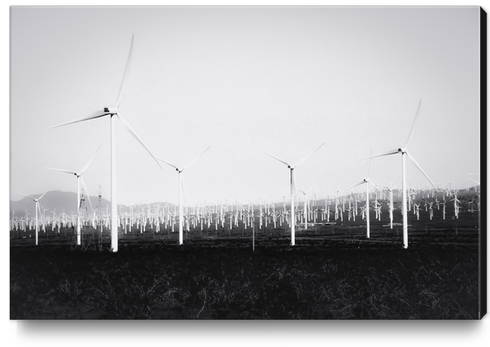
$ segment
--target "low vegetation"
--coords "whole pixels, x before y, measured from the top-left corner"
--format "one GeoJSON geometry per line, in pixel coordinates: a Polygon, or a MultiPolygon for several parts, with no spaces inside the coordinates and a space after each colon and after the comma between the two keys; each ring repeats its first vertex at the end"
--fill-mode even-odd
{"type": "MultiPolygon", "coordinates": [[[[183,247],[162,239],[121,242],[119,253],[89,249],[85,251],[79,248],[72,250],[66,245],[55,245],[10,247],[10,319],[478,319],[478,243],[449,241],[444,243],[433,243],[429,233],[426,238],[431,242],[419,242],[405,251],[399,243],[378,243],[360,239],[349,241],[344,233],[344,239],[333,240],[323,237],[315,240],[299,239],[296,247],[287,246],[288,237],[270,239],[265,235],[259,235],[254,253],[249,239],[187,240],[183,247]]],[[[465,233],[460,230],[459,239],[465,233]]]]}

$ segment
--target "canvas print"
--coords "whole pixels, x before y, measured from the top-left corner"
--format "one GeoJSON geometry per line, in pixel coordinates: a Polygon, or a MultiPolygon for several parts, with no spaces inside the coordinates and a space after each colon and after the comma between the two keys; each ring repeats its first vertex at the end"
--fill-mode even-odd
{"type": "Polygon", "coordinates": [[[486,314],[486,221],[481,212],[485,207],[485,169],[481,163],[481,146],[486,144],[485,129],[486,47],[486,14],[479,6],[443,7],[224,6],[98,7],[12,6],[10,16],[10,320],[76,319],[249,320],[477,320],[486,314]]]}

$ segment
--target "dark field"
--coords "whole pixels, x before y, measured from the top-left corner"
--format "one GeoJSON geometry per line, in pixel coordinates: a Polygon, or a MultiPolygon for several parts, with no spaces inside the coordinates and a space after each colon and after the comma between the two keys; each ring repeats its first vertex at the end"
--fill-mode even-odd
{"type": "Polygon", "coordinates": [[[12,232],[10,252],[10,319],[479,319],[479,230],[471,218],[450,221],[411,221],[408,250],[402,249],[402,231],[400,226],[391,230],[373,221],[370,240],[365,237],[365,228],[345,221],[343,225],[323,226],[297,232],[296,246],[290,247],[289,230],[256,229],[254,252],[251,229],[225,229],[186,232],[185,244],[178,247],[178,233],[133,230],[131,234],[120,233],[118,253],[109,253],[108,230],[101,235],[88,227],[85,233],[85,247],[73,247],[71,229],[55,233],[40,233],[39,246],[34,246],[34,238],[12,232]]]}

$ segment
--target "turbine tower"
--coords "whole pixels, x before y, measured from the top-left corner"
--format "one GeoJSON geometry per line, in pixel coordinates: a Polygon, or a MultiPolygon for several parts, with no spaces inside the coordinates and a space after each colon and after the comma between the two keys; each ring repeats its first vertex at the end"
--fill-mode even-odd
{"type": "Polygon", "coordinates": [[[88,197],[89,203],[93,211],[93,207],[91,203],[89,194],[84,181],[82,175],[89,166],[95,157],[99,150],[101,146],[99,146],[97,150],[94,154],[82,169],[78,172],[55,168],[51,168],[47,167],[46,169],[54,170],[66,173],[71,175],[75,175],[77,178],[77,229],[76,233],[77,237],[77,245],[81,246],[81,233],[80,212],[80,188],[81,190],[80,184],[82,184],[88,197]]]}
{"type": "Polygon", "coordinates": [[[262,152],[268,155],[282,163],[286,165],[290,172],[290,199],[291,209],[290,207],[291,213],[290,219],[291,229],[291,245],[294,246],[295,244],[295,205],[294,207],[295,190],[294,169],[298,166],[303,163],[314,153],[322,147],[326,143],[324,142],[318,147],[298,162],[296,164],[292,165],[281,159],[275,156],[263,151],[262,152]]]}
{"type": "Polygon", "coordinates": [[[175,165],[171,163],[160,158],[156,158],[159,160],[174,168],[175,168],[179,175],[179,245],[183,245],[183,207],[182,203],[183,187],[183,178],[182,174],[184,170],[190,166],[201,156],[211,147],[208,147],[199,155],[193,159],[181,168],[180,169],[175,165]]]}
{"type": "Polygon", "coordinates": [[[404,147],[402,147],[383,153],[368,157],[368,158],[372,158],[397,154],[401,154],[402,160],[402,202],[403,224],[403,246],[406,250],[408,247],[408,226],[407,199],[407,190],[406,167],[406,157],[408,157],[416,166],[428,180],[437,192],[437,189],[434,184],[420,166],[414,158],[408,151],[408,146],[412,139],[414,131],[417,118],[419,114],[421,104],[421,100],[420,100],[412,127],[407,141],[404,147]]]}
{"type": "Polygon", "coordinates": [[[108,107],[104,107],[102,111],[98,111],[94,114],[83,118],[67,122],[50,127],[51,128],[59,127],[75,123],[91,120],[108,116],[110,119],[111,155],[111,252],[118,252],[118,225],[117,221],[118,217],[117,212],[117,179],[116,170],[117,166],[116,159],[116,118],[120,120],[124,126],[131,134],[148,152],[162,169],[163,169],[158,161],[143,141],[137,134],[133,128],[129,123],[122,115],[119,110],[119,106],[122,100],[126,87],[131,61],[134,36],[132,36],[129,53],[121,85],[119,91],[115,106],[108,107]]]}

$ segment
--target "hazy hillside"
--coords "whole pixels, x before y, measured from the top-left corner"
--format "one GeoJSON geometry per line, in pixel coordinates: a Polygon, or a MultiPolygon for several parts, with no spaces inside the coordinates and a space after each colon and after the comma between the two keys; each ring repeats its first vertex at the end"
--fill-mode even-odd
{"type": "MultiPolygon", "coordinates": [[[[64,192],[57,190],[55,191],[48,191],[40,201],[40,205],[44,208],[52,211],[56,208],[57,213],[61,212],[70,213],[76,211],[77,199],[77,194],[73,192],[64,192]]],[[[27,196],[22,199],[17,201],[10,201],[10,212],[12,212],[24,214],[26,209],[30,214],[35,213],[35,204],[33,200],[27,196]]],[[[94,209],[99,205],[98,197],[91,196],[90,198],[94,209]]],[[[108,205],[110,206],[110,202],[105,199],[101,199],[100,205],[104,208],[108,205]]],[[[86,197],[85,196],[87,208],[90,210],[90,206],[86,197]]],[[[42,194],[33,194],[32,196],[36,198],[42,194]]]]}
{"type": "MultiPolygon", "coordinates": [[[[40,201],[40,205],[45,209],[52,211],[56,208],[56,213],[66,212],[67,213],[71,213],[76,211],[77,199],[77,194],[74,192],[65,192],[57,190],[53,191],[48,191],[40,201]]],[[[29,214],[35,214],[35,204],[33,200],[27,196],[22,199],[17,201],[10,201],[10,215],[14,212],[18,215],[23,215],[27,209],[29,214]]],[[[111,202],[103,198],[102,198],[99,204],[99,198],[96,196],[91,196],[90,199],[95,210],[99,205],[103,209],[111,208],[111,202]]],[[[124,212],[129,210],[129,207],[125,205],[119,205],[119,211],[124,212]]],[[[87,197],[85,197],[85,204],[89,212],[90,210],[90,206],[87,197]]],[[[32,196],[36,198],[42,194],[33,194],[32,196]]],[[[135,205],[134,207],[137,211],[141,205],[135,205]]],[[[157,202],[149,205],[152,206],[156,206],[157,202]]],[[[142,206],[146,209],[147,205],[142,206]]],[[[162,203],[163,206],[168,203],[162,203]]]]}
{"type": "MultiPolygon", "coordinates": [[[[40,205],[45,209],[52,211],[56,208],[56,213],[72,213],[76,211],[77,194],[73,192],[64,192],[57,190],[55,191],[48,191],[40,201],[40,205]]],[[[23,199],[16,201],[10,201],[10,217],[14,211],[17,215],[23,215],[27,209],[29,214],[35,214],[35,205],[32,199],[28,197],[24,197],[23,199]]],[[[102,198],[100,202],[97,196],[91,196],[90,199],[95,210],[100,205],[100,208],[110,210],[111,206],[111,202],[103,198],[102,198]]],[[[458,190],[458,199],[463,202],[475,198],[475,188],[471,187],[469,191],[463,190],[458,190]]],[[[146,204],[132,206],[136,212],[140,209],[147,210],[148,205],[146,204]]],[[[129,206],[123,205],[119,205],[119,212],[123,213],[129,211],[129,206]]],[[[155,207],[159,204],[162,206],[169,205],[173,206],[174,205],[164,202],[159,203],[154,203],[149,204],[151,208],[155,207]]],[[[426,195],[422,193],[418,193],[416,196],[416,200],[423,200],[426,195]]],[[[395,194],[393,198],[395,203],[400,202],[402,197],[395,194]]],[[[86,197],[85,204],[89,212],[90,210],[90,206],[86,197]]],[[[323,205],[323,201],[317,200],[317,205],[323,205]]],[[[442,193],[438,193],[439,200],[441,200],[442,193]]],[[[42,194],[34,194],[33,197],[37,197],[42,194]]],[[[289,206],[288,201],[285,205],[289,206]]],[[[481,189],[478,185],[478,191],[481,189]]],[[[300,205],[302,200],[299,200],[300,205]]]]}

